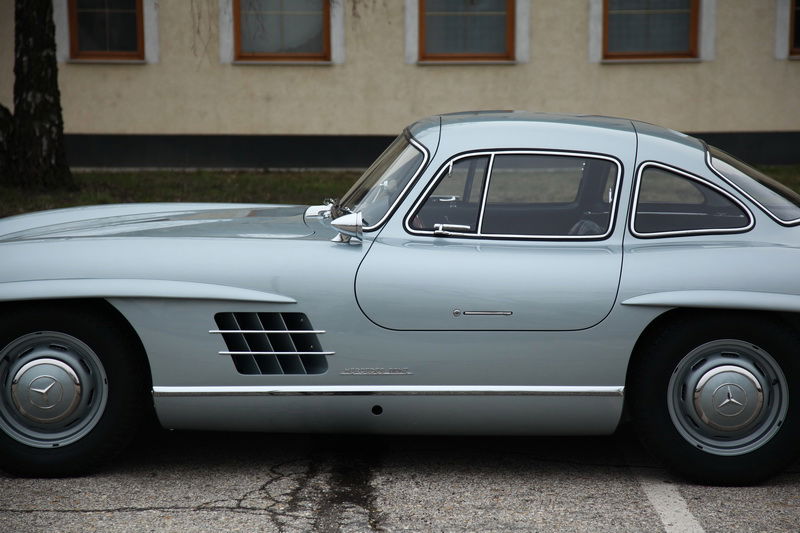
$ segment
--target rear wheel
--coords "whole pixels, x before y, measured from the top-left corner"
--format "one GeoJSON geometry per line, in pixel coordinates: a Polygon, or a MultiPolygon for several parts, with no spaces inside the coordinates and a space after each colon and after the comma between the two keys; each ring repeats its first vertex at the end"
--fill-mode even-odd
{"type": "Polygon", "coordinates": [[[38,312],[28,308],[5,321],[0,332],[0,466],[7,471],[23,475],[58,476],[84,473],[102,463],[127,444],[142,419],[144,383],[142,366],[129,335],[113,323],[103,322],[95,314],[82,310],[67,313],[38,312]]]}
{"type": "Polygon", "coordinates": [[[800,426],[797,415],[800,407],[800,395],[790,393],[790,385],[798,383],[800,368],[795,352],[800,341],[791,331],[780,323],[749,315],[725,314],[700,321],[677,323],[666,329],[635,362],[631,370],[629,387],[632,413],[643,442],[678,473],[700,482],[742,484],[758,482],[780,471],[796,457],[800,426]]]}

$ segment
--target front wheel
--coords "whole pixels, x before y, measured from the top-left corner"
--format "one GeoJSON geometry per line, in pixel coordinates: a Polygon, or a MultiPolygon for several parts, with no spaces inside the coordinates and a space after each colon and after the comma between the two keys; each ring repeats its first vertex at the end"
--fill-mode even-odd
{"type": "Polygon", "coordinates": [[[665,460],[670,468],[698,482],[725,484],[745,484],[761,481],[784,468],[796,457],[800,435],[800,395],[789,386],[798,383],[800,367],[796,353],[800,340],[783,324],[750,315],[726,314],[698,321],[677,323],[666,329],[633,363],[629,380],[631,411],[640,435],[646,446],[665,460]]]}
{"type": "Polygon", "coordinates": [[[142,366],[129,334],[114,324],[103,321],[95,314],[79,310],[64,313],[23,310],[5,321],[0,332],[0,466],[5,470],[20,475],[53,476],[74,475],[89,471],[109,458],[127,443],[141,420],[144,407],[141,402],[144,388],[142,366]]]}

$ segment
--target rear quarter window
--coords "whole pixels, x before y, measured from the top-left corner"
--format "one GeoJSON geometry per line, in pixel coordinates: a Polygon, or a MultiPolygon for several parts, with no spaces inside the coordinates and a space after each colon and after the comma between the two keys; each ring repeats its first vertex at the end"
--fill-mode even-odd
{"type": "Polygon", "coordinates": [[[651,237],[672,236],[686,234],[721,233],[745,231],[752,227],[752,217],[747,209],[737,200],[720,189],[691,174],[656,163],[645,163],[640,169],[637,177],[634,214],[631,226],[632,232],[639,237],[651,237]]]}

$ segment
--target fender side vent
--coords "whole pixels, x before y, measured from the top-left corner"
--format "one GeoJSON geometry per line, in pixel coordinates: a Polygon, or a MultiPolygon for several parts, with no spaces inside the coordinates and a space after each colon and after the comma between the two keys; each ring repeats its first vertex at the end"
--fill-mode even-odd
{"type": "Polygon", "coordinates": [[[281,375],[323,374],[328,370],[327,356],[335,353],[323,351],[317,336],[326,332],[321,330],[314,330],[306,315],[302,313],[254,313],[250,312],[238,313],[225,312],[215,314],[215,321],[219,329],[208,332],[221,335],[225,342],[227,350],[218,352],[222,355],[231,357],[238,373],[250,375],[281,375]]]}

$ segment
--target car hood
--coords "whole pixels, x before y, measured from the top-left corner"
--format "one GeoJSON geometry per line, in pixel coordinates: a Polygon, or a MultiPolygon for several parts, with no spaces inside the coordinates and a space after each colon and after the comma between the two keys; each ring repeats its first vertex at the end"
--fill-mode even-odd
{"type": "Polygon", "coordinates": [[[252,204],[124,204],[63,209],[16,216],[0,220],[0,241],[132,236],[141,237],[198,237],[209,238],[220,237],[253,238],[303,238],[314,234],[304,222],[305,206],[252,204]]]}

